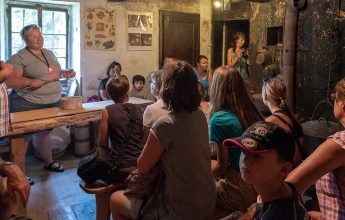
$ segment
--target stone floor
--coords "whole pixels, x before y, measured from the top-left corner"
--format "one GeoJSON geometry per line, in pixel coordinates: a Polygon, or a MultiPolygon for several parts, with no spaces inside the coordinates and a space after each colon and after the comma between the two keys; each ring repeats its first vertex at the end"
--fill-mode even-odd
{"type": "Polygon", "coordinates": [[[95,219],[95,207],[94,196],[85,193],[79,186],[79,182],[80,180],[76,173],[76,169],[79,158],[74,155],[73,148],[69,147],[63,157],[58,160],[64,164],[65,171],[61,173],[52,172],[44,170],[41,161],[37,159],[34,155],[28,155],[26,161],[27,175],[34,179],[35,183],[31,188],[31,192],[26,214],[34,220],[82,220],[95,219]]]}

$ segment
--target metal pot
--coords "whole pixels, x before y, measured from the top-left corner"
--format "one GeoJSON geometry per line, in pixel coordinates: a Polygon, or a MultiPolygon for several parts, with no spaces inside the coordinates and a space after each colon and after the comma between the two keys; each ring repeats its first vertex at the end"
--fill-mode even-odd
{"type": "Polygon", "coordinates": [[[320,117],[319,120],[313,120],[305,122],[301,124],[302,126],[304,137],[304,145],[303,143],[304,155],[305,157],[310,155],[318,146],[324,142],[327,137],[331,135],[340,130],[340,127],[338,123],[328,121],[324,118],[320,117]]]}

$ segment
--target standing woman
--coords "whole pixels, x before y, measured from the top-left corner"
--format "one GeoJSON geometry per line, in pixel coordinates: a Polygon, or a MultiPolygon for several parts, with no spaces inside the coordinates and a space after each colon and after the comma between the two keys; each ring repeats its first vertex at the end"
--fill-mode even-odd
{"type": "MultiPolygon", "coordinates": [[[[216,200],[216,194],[214,182],[211,174],[209,152],[208,129],[206,118],[203,112],[199,109],[199,105],[201,97],[198,92],[197,79],[191,65],[183,61],[177,61],[174,63],[165,65],[162,71],[162,97],[165,108],[171,112],[160,117],[153,125],[149,134],[148,139],[138,160],[138,170],[142,173],[147,173],[157,165],[160,167],[165,177],[162,184],[160,195],[149,210],[144,215],[144,219],[154,219],[205,220],[212,219],[216,200]]],[[[113,193],[110,199],[110,203],[113,219],[136,219],[140,210],[142,200],[132,198],[124,195],[124,191],[118,191],[113,193]]]]}
{"type": "Polygon", "coordinates": [[[284,129],[285,132],[291,134],[295,143],[295,152],[293,160],[293,166],[295,167],[302,162],[302,153],[303,133],[301,124],[295,119],[288,108],[286,100],[286,87],[284,83],[281,79],[275,78],[271,78],[264,81],[262,89],[262,96],[264,104],[270,109],[272,115],[267,118],[266,117],[266,121],[270,122],[279,126],[284,129]]]}
{"type": "Polygon", "coordinates": [[[109,66],[107,72],[107,77],[101,80],[99,86],[98,90],[98,94],[100,101],[110,100],[106,91],[106,85],[109,79],[110,78],[116,75],[121,75],[121,71],[122,69],[120,63],[113,61],[109,66]]]}
{"type": "MultiPolygon", "coordinates": [[[[10,95],[10,112],[19,112],[60,106],[61,92],[61,86],[59,80],[60,77],[74,77],[75,73],[73,69],[66,71],[62,71],[59,63],[52,51],[43,48],[44,40],[41,33],[40,27],[34,24],[24,26],[20,33],[20,34],[26,45],[26,47],[22,49],[12,56],[7,62],[13,65],[13,72],[11,77],[5,82],[11,87],[15,88],[10,95]]],[[[59,172],[64,171],[63,165],[52,160],[52,151],[49,133],[50,133],[50,130],[36,132],[36,137],[40,146],[37,146],[37,150],[44,163],[44,168],[52,171],[59,172]]],[[[24,148],[27,149],[28,143],[32,136],[26,134],[24,148]]]]}
{"type": "Polygon", "coordinates": [[[229,47],[227,54],[227,65],[237,70],[241,75],[244,80],[247,81],[249,76],[249,69],[248,71],[249,61],[248,59],[249,55],[249,50],[244,49],[245,41],[245,35],[241,32],[237,32],[234,37],[233,47],[229,47]]]}
{"type": "Polygon", "coordinates": [[[212,76],[209,70],[208,69],[208,59],[206,56],[202,55],[200,55],[197,59],[197,67],[195,68],[194,69],[196,75],[199,82],[201,82],[204,88],[204,99],[207,101],[209,101],[209,85],[211,85],[212,77],[212,76]]]}
{"type": "Polygon", "coordinates": [[[263,118],[251,100],[241,76],[237,70],[227,66],[223,66],[217,68],[214,72],[213,80],[210,91],[211,102],[210,119],[210,141],[217,143],[218,150],[217,161],[212,161],[212,171],[214,178],[219,179],[216,183],[217,195],[217,209],[224,211],[245,211],[256,199],[257,194],[252,186],[244,182],[242,179],[239,167],[239,162],[241,151],[238,149],[223,147],[223,141],[228,138],[232,138],[241,136],[245,129],[254,123],[263,119],[263,118]]]}

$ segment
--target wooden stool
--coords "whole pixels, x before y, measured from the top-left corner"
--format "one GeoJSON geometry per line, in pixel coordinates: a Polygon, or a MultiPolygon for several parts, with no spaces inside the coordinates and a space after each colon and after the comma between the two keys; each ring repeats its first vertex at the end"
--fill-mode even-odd
{"type": "Polygon", "coordinates": [[[126,188],[126,184],[122,183],[116,184],[107,184],[101,181],[97,181],[93,184],[88,186],[85,182],[81,181],[80,181],[79,185],[86,193],[91,194],[95,194],[96,202],[96,220],[109,220],[110,216],[110,209],[109,202],[110,196],[113,192],[119,190],[124,189],[126,188]]]}

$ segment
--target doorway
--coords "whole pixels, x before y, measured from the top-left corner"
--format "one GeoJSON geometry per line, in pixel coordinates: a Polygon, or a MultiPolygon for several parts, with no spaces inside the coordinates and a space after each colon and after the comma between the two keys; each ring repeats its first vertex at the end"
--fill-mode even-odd
{"type": "Polygon", "coordinates": [[[220,66],[227,64],[227,52],[228,48],[232,47],[234,35],[238,32],[243,32],[246,37],[246,41],[244,47],[247,48],[249,47],[249,20],[230,20],[226,21],[215,21],[214,26],[213,40],[212,61],[212,70],[220,66]]]}
{"type": "Polygon", "coordinates": [[[160,18],[159,51],[159,64],[160,68],[162,68],[165,57],[173,57],[177,59],[185,60],[195,67],[196,63],[196,59],[200,52],[200,27],[200,14],[194,14],[175,12],[160,10],[160,18]]]}

